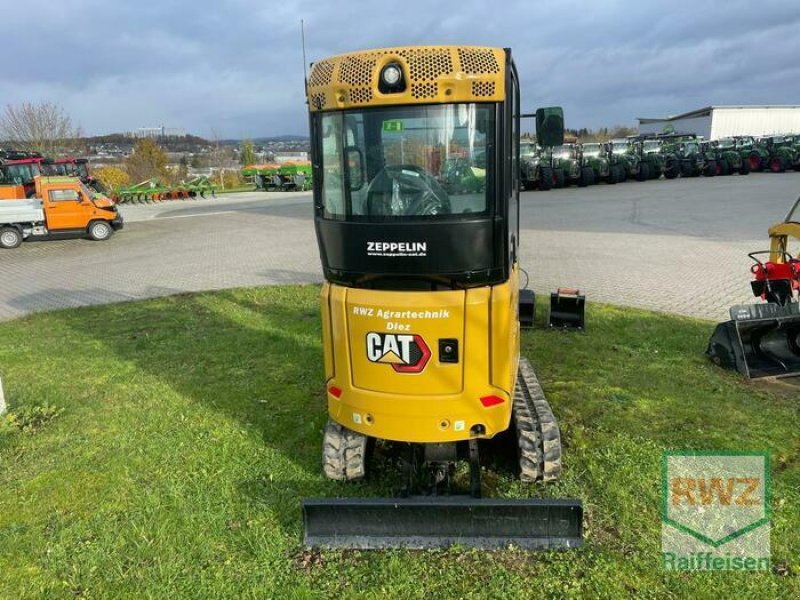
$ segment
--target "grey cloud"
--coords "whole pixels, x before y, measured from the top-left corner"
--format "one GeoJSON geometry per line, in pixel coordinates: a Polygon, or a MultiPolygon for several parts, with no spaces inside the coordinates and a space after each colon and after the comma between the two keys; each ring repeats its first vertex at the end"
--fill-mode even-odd
{"type": "Polygon", "coordinates": [[[305,18],[308,60],[356,49],[408,44],[469,43],[512,47],[521,76],[525,108],[554,103],[565,106],[568,125],[593,127],[619,123],[634,123],[635,116],[658,116],[713,104],[758,103],[800,103],[800,39],[797,35],[800,13],[794,0],[755,3],[736,0],[717,2],[678,0],[670,2],[575,1],[439,2],[412,0],[382,4],[374,1],[341,2],[229,0],[169,0],[156,3],[63,0],[34,11],[18,2],[4,8],[5,47],[19,49],[26,59],[4,61],[0,95],[6,103],[45,99],[61,103],[89,133],[125,130],[146,125],[182,126],[197,134],[235,137],[305,132],[306,126],[298,20],[305,18]]]}

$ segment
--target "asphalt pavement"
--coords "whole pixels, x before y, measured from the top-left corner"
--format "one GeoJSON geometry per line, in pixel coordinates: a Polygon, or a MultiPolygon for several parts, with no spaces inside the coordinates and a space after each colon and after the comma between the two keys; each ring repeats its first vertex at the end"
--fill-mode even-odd
{"type": "MultiPolygon", "coordinates": [[[[730,304],[749,301],[749,251],[768,248],[767,227],[783,218],[800,191],[800,172],[725,177],[650,181],[526,193],[521,194],[521,264],[529,272],[531,287],[543,294],[561,286],[581,288],[592,301],[640,307],[715,320],[725,317],[730,304]]],[[[310,193],[254,193],[121,207],[127,227],[108,241],[70,240],[29,242],[14,250],[0,251],[0,319],[9,319],[38,311],[131,300],[195,291],[277,284],[317,282],[322,280],[313,225],[310,193]]]]}

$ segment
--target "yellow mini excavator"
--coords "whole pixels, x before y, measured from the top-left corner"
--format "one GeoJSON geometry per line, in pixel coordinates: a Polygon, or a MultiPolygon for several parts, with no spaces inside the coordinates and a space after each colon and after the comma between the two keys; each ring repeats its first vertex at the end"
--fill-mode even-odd
{"type": "MultiPolygon", "coordinates": [[[[329,419],[323,438],[323,470],[333,480],[358,480],[366,477],[374,439],[405,443],[409,449],[406,492],[397,498],[306,499],[303,503],[306,544],[313,546],[370,548],[463,545],[482,547],[564,548],[581,545],[583,508],[578,500],[481,498],[479,443],[507,431],[517,447],[520,478],[527,482],[555,480],[561,472],[561,444],[558,426],[530,364],[520,357],[520,314],[532,315],[532,293],[519,287],[519,169],[520,93],[517,72],[508,49],[456,46],[393,48],[344,54],[314,63],[307,85],[313,169],[315,224],[325,280],[321,296],[324,361],[329,419]],[[465,457],[470,465],[468,493],[456,494],[451,486],[456,462],[465,457]]],[[[558,107],[537,110],[537,135],[542,146],[555,146],[563,140],[563,112],[558,107]]]]}

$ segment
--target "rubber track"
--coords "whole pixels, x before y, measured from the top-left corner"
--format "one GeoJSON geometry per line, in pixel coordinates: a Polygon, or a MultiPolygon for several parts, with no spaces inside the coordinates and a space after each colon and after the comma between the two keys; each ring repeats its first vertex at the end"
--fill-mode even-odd
{"type": "Polygon", "coordinates": [[[329,419],[324,431],[323,442],[323,471],[329,479],[342,481],[346,480],[350,481],[364,479],[366,472],[367,436],[361,434],[348,429],[329,419]]]}
{"type": "Polygon", "coordinates": [[[555,480],[561,475],[561,444],[559,428],[532,367],[527,359],[520,358],[519,368],[513,403],[513,415],[518,443],[520,467],[520,478],[522,482],[551,481],[555,480]]]}

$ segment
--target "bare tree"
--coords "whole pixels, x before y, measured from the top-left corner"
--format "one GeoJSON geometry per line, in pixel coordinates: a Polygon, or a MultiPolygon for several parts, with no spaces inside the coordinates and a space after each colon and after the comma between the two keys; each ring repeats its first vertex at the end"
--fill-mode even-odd
{"type": "Polygon", "coordinates": [[[60,106],[49,102],[43,102],[38,104],[26,103],[17,106],[7,105],[0,116],[0,139],[12,145],[16,149],[38,152],[46,156],[57,156],[64,153],[70,144],[74,145],[77,138],[81,137],[80,127],[74,126],[71,119],[60,106]]]}

